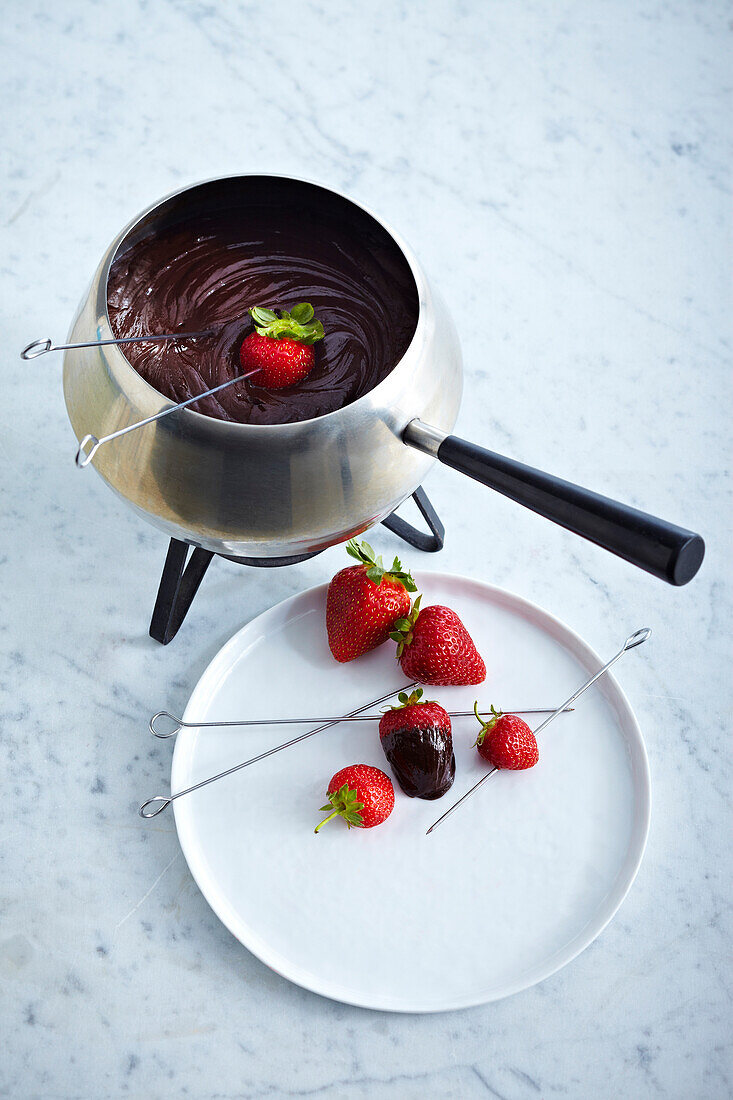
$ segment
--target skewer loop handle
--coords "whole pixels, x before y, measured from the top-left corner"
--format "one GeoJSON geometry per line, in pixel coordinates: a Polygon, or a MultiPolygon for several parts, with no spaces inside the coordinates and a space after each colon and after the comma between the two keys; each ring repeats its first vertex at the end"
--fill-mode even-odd
{"type": "Polygon", "coordinates": [[[142,804],[139,809],[139,815],[146,819],[151,819],[163,812],[172,801],[171,797],[158,796],[154,796],[142,804]],[[154,804],[158,804],[155,809],[150,809],[154,804]]]}
{"type": "Polygon", "coordinates": [[[157,738],[162,739],[166,739],[174,737],[182,728],[182,724],[179,719],[168,711],[163,710],[153,715],[149,723],[150,732],[157,738]],[[161,727],[160,720],[168,719],[174,726],[166,731],[165,721],[161,727]]]}
{"type": "Polygon", "coordinates": [[[53,350],[53,346],[51,338],[34,341],[21,351],[20,356],[22,360],[31,360],[53,350]]]}
{"type": "Polygon", "coordinates": [[[651,628],[642,628],[630,635],[626,640],[623,647],[623,651],[629,650],[645,642],[651,636],[652,632],[651,628]]]}
{"type": "Polygon", "coordinates": [[[100,444],[99,438],[91,434],[87,434],[81,440],[75,457],[75,461],[78,468],[85,468],[92,460],[100,444]],[[91,448],[87,451],[88,444],[92,444],[91,448]]]}

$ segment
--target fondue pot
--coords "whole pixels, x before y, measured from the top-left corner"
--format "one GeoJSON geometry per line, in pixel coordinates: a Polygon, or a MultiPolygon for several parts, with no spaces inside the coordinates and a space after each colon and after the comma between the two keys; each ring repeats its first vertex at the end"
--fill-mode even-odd
{"type": "MultiPolygon", "coordinates": [[[[114,339],[108,311],[108,281],[111,265],[145,237],[210,216],[253,210],[295,209],[305,223],[326,211],[340,224],[372,236],[414,283],[416,310],[414,333],[406,351],[386,377],[346,407],[297,423],[257,424],[231,422],[184,408],[98,449],[92,464],[112,489],[146,519],[172,537],[225,556],[270,559],[309,554],[344,541],[388,517],[420,485],[436,459],[670,583],[683,585],[696,574],[705,549],[699,535],[452,436],[462,394],[462,363],[458,338],[448,311],[408,246],[377,216],[341,194],[299,179],[254,175],[217,179],[187,187],[148,208],[116,237],[102,259],[73,324],[70,344],[114,339]]],[[[91,431],[99,438],[160,412],[175,403],[152,387],[132,366],[120,345],[69,349],[64,356],[64,391],[68,414],[78,439],[91,431]]]]}

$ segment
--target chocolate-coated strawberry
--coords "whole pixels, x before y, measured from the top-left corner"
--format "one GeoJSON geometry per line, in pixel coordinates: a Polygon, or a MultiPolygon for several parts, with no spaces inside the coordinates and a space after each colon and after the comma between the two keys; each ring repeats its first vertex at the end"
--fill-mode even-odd
{"type": "Polygon", "coordinates": [[[516,770],[522,770],[532,767],[538,762],[539,756],[537,741],[531,728],[517,715],[501,713],[491,706],[491,718],[485,719],[479,714],[477,701],[474,705],[474,711],[481,727],[475,743],[480,756],[494,767],[516,770]]]}
{"type": "Polygon", "coordinates": [[[402,570],[401,564],[396,557],[390,569],[384,567],[381,556],[377,557],[369,543],[351,540],[346,547],[348,553],[360,563],[342,570],[333,577],[328,589],[326,604],[326,623],[329,646],[335,659],[341,663],[350,661],[387,641],[396,622],[410,611],[410,593],[417,589],[409,573],[402,570]]]}
{"type": "Polygon", "coordinates": [[[312,345],[323,338],[324,332],[321,322],[314,319],[314,311],[310,303],[299,303],[289,311],[281,311],[279,318],[275,311],[257,306],[249,310],[255,323],[255,331],[245,338],[240,349],[240,362],[244,371],[257,371],[252,380],[252,384],[270,389],[281,389],[292,385],[306,377],[315,366],[315,353],[312,345]]]}
{"type": "Polygon", "coordinates": [[[451,721],[446,711],[436,701],[422,701],[422,689],[418,688],[408,696],[404,691],[398,697],[399,705],[386,711],[380,720],[379,729],[382,747],[401,788],[407,796],[433,800],[439,798],[451,787],[455,774],[455,759],[453,751],[451,721]]]}
{"type": "Polygon", "coordinates": [[[345,820],[348,827],[371,828],[384,822],[390,815],[394,806],[394,788],[388,776],[378,768],[364,764],[355,764],[342,769],[333,776],[327,788],[328,803],[321,807],[322,812],[329,811],[328,816],[313,830],[317,833],[323,825],[339,816],[345,820]]]}
{"type": "Polygon", "coordinates": [[[439,686],[476,685],[486,678],[486,666],[468,632],[457,614],[446,606],[433,605],[420,609],[421,597],[417,597],[408,617],[397,622],[390,636],[398,643],[397,656],[403,671],[410,678],[424,684],[439,686]]]}

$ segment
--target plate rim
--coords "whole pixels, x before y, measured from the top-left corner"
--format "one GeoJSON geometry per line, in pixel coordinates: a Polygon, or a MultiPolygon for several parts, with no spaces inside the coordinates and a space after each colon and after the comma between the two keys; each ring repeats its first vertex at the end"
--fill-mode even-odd
{"type": "MultiPolygon", "coordinates": [[[[646,850],[651,822],[651,776],[647,750],[637,716],[613,672],[605,675],[607,692],[613,696],[619,726],[634,749],[632,824],[628,845],[618,876],[609,893],[613,900],[609,907],[601,903],[590,921],[568,944],[546,960],[547,965],[532,968],[499,991],[481,995],[448,998],[439,1004],[391,1003],[389,998],[361,998],[334,982],[296,973],[298,967],[284,968],[277,964],[280,957],[274,950],[270,953],[250,924],[236,914],[238,927],[233,927],[231,911],[214,889],[207,890],[207,874],[188,844],[186,820],[192,826],[186,800],[173,801],[174,817],[179,844],[192,877],[206,902],[223,925],[238,942],[272,971],[296,985],[331,1000],[365,1009],[422,1015],[466,1009],[503,1000],[546,980],[573,961],[599,937],[618,912],[636,879],[646,850]]],[[[412,573],[420,589],[421,581],[452,582],[481,589],[494,602],[511,610],[517,610],[543,630],[552,624],[564,637],[553,634],[553,639],[592,673],[606,664],[585,640],[563,620],[533,601],[510,590],[467,575],[431,570],[419,570],[412,573]]],[[[185,722],[196,722],[197,696],[204,691],[202,685],[216,675],[220,665],[231,666],[229,657],[240,637],[266,616],[287,610],[288,606],[306,597],[326,593],[329,581],[296,592],[261,612],[245,623],[223,644],[204,669],[190,693],[183,715],[185,722]]],[[[183,729],[176,738],[171,761],[171,791],[178,774],[184,767],[184,752],[196,729],[183,729]]]]}

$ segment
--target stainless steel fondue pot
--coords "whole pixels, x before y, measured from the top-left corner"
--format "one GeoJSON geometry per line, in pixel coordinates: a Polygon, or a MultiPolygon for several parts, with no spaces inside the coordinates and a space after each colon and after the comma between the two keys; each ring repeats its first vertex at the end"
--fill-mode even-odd
{"type": "MultiPolygon", "coordinates": [[[[214,211],[240,210],[248,204],[296,204],[306,215],[313,204],[330,204],[337,215],[388,239],[398,261],[409,266],[417,290],[418,312],[414,336],[403,358],[375,388],[346,407],[317,418],[293,424],[255,425],[226,422],[185,408],[99,449],[92,463],[108,485],[146,519],[172,537],[226,556],[267,559],[307,554],[344,541],[386,518],[420,485],[436,459],[473,478],[670,583],[686,584],[702,563],[704,545],[701,536],[452,436],[462,394],[462,363],[458,336],[445,306],[406,243],[372,212],[338,193],[304,181],[284,177],[251,175],[220,178],[187,187],[148,208],[119,234],[102,258],[73,324],[68,343],[113,339],[107,307],[107,279],[114,259],[149,234],[214,211]]],[[[113,344],[68,350],[64,357],[64,393],[69,416],[78,440],[91,431],[99,438],[157,413],[174,404],[146,382],[129,363],[121,347],[113,344]]]]}

